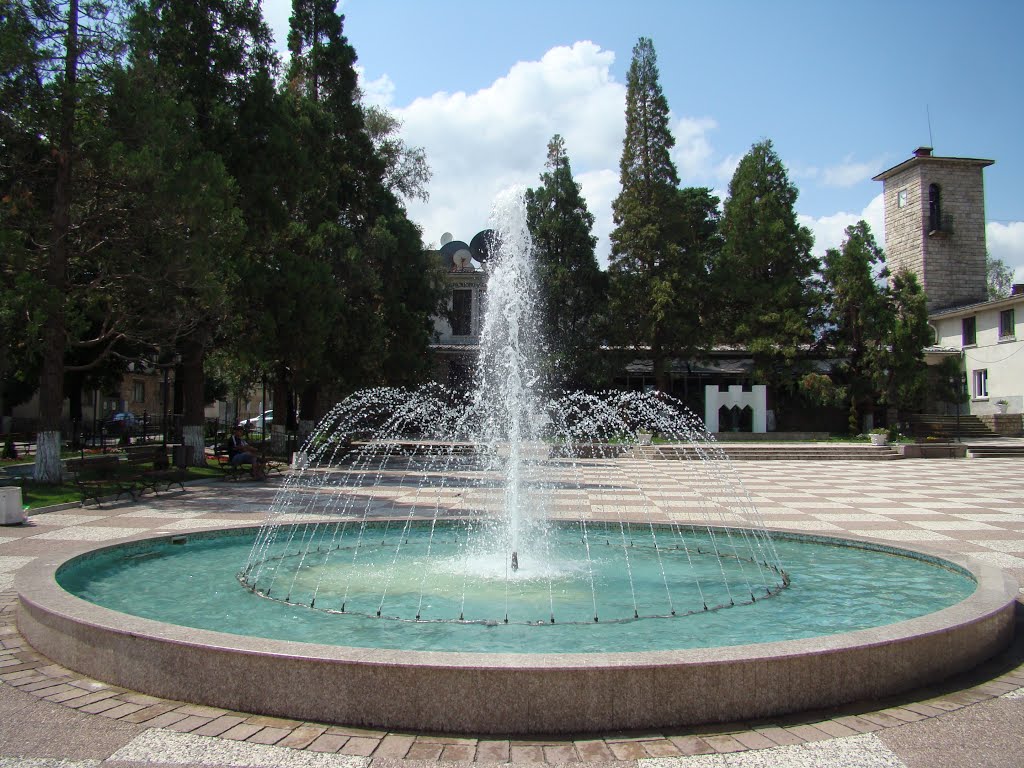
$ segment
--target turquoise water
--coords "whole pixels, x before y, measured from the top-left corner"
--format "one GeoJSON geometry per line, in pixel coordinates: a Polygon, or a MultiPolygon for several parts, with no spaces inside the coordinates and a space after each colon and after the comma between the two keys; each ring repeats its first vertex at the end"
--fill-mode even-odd
{"type": "Polygon", "coordinates": [[[626,548],[616,527],[604,539],[595,525],[588,530],[589,559],[578,526],[566,525],[552,530],[548,562],[524,562],[514,574],[502,562],[461,550],[455,529],[364,530],[360,548],[344,546],[300,559],[286,557],[269,562],[257,579],[261,589],[271,584],[270,597],[308,602],[315,592],[316,609],[266,599],[241,586],[237,576],[249,557],[256,531],[188,536],[185,544],[162,539],[115,547],[72,560],[58,572],[58,582],[68,592],[110,609],[175,624],[243,635],[347,646],[419,650],[556,653],[664,650],[748,644],[846,632],[888,624],[930,613],[963,600],[975,590],[975,582],[964,573],[930,560],[859,547],[831,545],[797,537],[774,537],[791,583],[780,591],[781,576],[766,567],[700,553],[702,534],[690,532],[685,547],[678,547],[679,530],[662,526],[626,539],[626,548]]]}

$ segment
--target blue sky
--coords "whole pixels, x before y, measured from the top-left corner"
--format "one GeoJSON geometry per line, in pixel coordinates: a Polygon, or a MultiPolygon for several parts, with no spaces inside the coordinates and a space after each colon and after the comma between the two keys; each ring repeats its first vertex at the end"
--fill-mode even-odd
{"type": "MultiPolygon", "coordinates": [[[[1024,74],[1024,4],[1013,0],[848,3],[786,0],[707,3],[684,0],[630,3],[575,0],[496,2],[485,0],[344,0],[345,30],[358,55],[366,100],[384,105],[403,121],[406,142],[424,147],[434,173],[429,203],[409,202],[410,215],[423,226],[425,242],[436,243],[445,230],[466,241],[485,225],[491,199],[498,190],[514,183],[536,186],[551,135],[563,134],[574,171],[595,216],[600,256],[607,256],[611,201],[618,192],[618,165],[624,121],[625,82],[633,47],[640,36],[650,36],[657,52],[662,86],[672,111],[677,163],[684,185],[710,186],[723,196],[736,163],[754,142],[770,137],[800,192],[797,211],[815,233],[819,250],[839,243],[845,226],[866,217],[882,241],[881,185],[870,177],[908,158],[915,147],[932,143],[938,155],[990,158],[997,162],[985,171],[988,249],[1016,269],[1017,282],[1024,282],[1024,159],[1021,79],[1024,74]]],[[[264,0],[265,14],[283,48],[291,0],[264,0]]]]}

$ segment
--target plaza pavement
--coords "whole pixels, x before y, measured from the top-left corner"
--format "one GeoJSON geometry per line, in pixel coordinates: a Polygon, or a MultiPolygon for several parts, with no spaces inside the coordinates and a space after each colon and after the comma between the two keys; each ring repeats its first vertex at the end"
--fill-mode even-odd
{"type": "MultiPolygon", "coordinates": [[[[185,492],[97,508],[73,508],[33,515],[26,526],[0,528],[0,768],[10,765],[67,768],[82,766],[341,766],[378,768],[446,763],[582,763],[649,768],[791,768],[817,766],[852,768],[928,768],[1024,766],[1024,631],[1009,651],[970,675],[902,697],[753,723],[738,723],[646,733],[594,734],[573,738],[503,739],[388,732],[305,723],[164,700],[89,680],[42,658],[24,643],[16,629],[14,579],[18,570],[37,556],[92,541],[109,543],[128,535],[259,524],[279,481],[268,484],[214,482],[189,486],[185,492]]],[[[735,462],[731,465],[770,526],[797,531],[857,535],[895,544],[925,543],[931,548],[970,555],[1007,571],[1024,584],[1024,464],[1017,459],[735,462]]],[[[641,466],[619,461],[611,471],[630,475],[655,496],[669,500],[686,491],[686,462],[662,461],[641,466]]]]}

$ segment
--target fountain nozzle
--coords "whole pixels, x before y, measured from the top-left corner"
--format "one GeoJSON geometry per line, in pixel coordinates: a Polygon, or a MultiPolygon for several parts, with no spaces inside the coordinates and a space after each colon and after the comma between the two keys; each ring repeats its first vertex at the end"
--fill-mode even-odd
{"type": "Polygon", "coordinates": [[[511,566],[513,571],[518,571],[519,566],[518,559],[517,551],[513,551],[511,558],[511,566]]]}

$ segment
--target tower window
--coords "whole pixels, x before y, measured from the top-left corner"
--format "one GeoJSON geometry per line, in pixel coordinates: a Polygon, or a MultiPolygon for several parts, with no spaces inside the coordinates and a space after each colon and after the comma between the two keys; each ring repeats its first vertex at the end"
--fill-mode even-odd
{"type": "Polygon", "coordinates": [[[897,207],[902,208],[906,206],[907,202],[907,196],[908,194],[906,189],[900,189],[897,194],[897,207]]]}
{"type": "Polygon", "coordinates": [[[962,319],[962,347],[976,345],[977,341],[976,330],[976,318],[973,316],[962,319]]]}
{"type": "Polygon", "coordinates": [[[938,185],[933,183],[929,185],[929,232],[937,232],[942,231],[941,200],[941,191],[938,185]]]}

